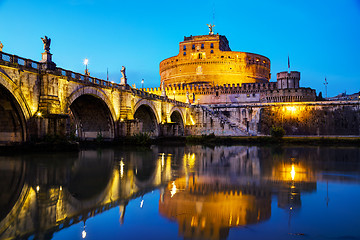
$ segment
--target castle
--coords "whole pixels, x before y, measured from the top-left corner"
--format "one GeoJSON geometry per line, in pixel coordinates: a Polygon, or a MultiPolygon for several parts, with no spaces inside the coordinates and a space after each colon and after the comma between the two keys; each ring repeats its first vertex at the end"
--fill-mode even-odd
{"type": "Polygon", "coordinates": [[[159,95],[168,96],[168,98],[194,104],[226,104],[266,102],[287,102],[314,101],[316,98],[316,93],[314,89],[300,87],[300,72],[294,71],[277,73],[277,82],[270,82],[271,75],[270,70],[270,62],[269,58],[258,54],[243,52],[231,51],[228,40],[225,36],[213,33],[211,27],[208,35],[184,37],[184,41],[180,42],[178,55],[164,60],[160,63],[160,68],[161,84],[160,88],[148,88],[143,90],[159,95]]]}

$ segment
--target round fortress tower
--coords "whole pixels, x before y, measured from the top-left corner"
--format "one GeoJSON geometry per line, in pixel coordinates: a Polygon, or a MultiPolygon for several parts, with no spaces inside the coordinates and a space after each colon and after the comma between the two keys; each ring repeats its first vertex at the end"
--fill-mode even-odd
{"type": "Polygon", "coordinates": [[[257,83],[268,83],[270,78],[270,61],[267,57],[253,53],[239,52],[231,51],[227,37],[217,34],[184,37],[184,41],[179,43],[179,55],[163,60],[160,64],[160,70],[161,82],[163,82],[165,87],[184,85],[207,85],[212,86],[228,84],[257,83]]]}

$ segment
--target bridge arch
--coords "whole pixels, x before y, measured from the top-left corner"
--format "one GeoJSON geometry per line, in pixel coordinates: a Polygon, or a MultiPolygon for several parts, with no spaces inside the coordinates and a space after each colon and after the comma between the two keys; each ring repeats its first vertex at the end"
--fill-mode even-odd
{"type": "Polygon", "coordinates": [[[175,125],[173,131],[174,131],[173,135],[176,136],[183,136],[185,132],[185,120],[183,112],[181,109],[176,106],[174,106],[171,110],[169,114],[171,122],[176,124],[175,125]]]}
{"type": "Polygon", "coordinates": [[[116,119],[116,115],[112,103],[103,91],[94,87],[88,86],[75,90],[69,97],[66,108],[70,115],[70,126],[68,130],[70,132],[75,132],[76,135],[82,139],[94,139],[100,136],[103,138],[112,139],[115,137],[115,126],[114,122],[116,119]]]}
{"type": "Polygon", "coordinates": [[[158,136],[159,134],[159,124],[161,120],[157,113],[156,109],[153,103],[147,99],[143,99],[141,100],[135,104],[134,111],[134,115],[133,115],[135,120],[140,120],[142,124],[141,131],[142,132],[146,132],[153,136],[158,136]]]}
{"type": "Polygon", "coordinates": [[[73,168],[67,186],[64,190],[66,200],[69,204],[77,209],[81,209],[91,208],[105,201],[114,182],[114,167],[115,165],[113,153],[110,151],[105,150],[101,151],[89,151],[81,151],[79,154],[79,158],[73,168]]]}
{"type": "Polygon", "coordinates": [[[27,132],[26,123],[32,116],[30,108],[27,102],[20,89],[2,69],[0,69],[0,141],[11,142],[24,142],[27,138],[27,132]]]}

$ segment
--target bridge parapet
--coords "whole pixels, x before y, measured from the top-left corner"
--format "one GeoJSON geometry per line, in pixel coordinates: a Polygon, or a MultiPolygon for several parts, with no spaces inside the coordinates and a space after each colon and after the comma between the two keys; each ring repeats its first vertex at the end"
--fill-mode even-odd
{"type": "Polygon", "coordinates": [[[0,51],[0,90],[8,96],[10,105],[20,107],[13,107],[6,118],[0,120],[9,123],[7,129],[0,130],[5,139],[0,138],[0,142],[19,142],[42,138],[48,135],[69,135],[73,132],[81,139],[93,139],[99,136],[112,139],[125,135],[130,135],[150,130],[156,134],[170,133],[175,134],[184,130],[173,132],[173,128],[183,129],[174,125],[174,118],[179,125],[185,124],[190,105],[179,101],[173,100],[165,96],[161,96],[131,87],[127,84],[120,84],[58,67],[51,60],[50,52],[46,59],[39,62],[0,51]],[[16,126],[10,126],[12,115],[24,116],[16,126]],[[140,109],[143,113],[138,113],[135,119],[135,106],[144,105],[146,109],[140,109]],[[175,108],[180,115],[171,117],[175,108]],[[151,115],[151,111],[157,116],[156,121],[151,115]],[[162,125],[170,123],[166,128],[162,125]]]}
{"type": "MultiPolygon", "coordinates": [[[[51,72],[56,75],[65,77],[69,80],[74,81],[78,81],[86,83],[90,83],[104,87],[109,87],[123,89],[125,88],[125,86],[109,81],[86,75],[61,68],[57,67],[51,72]]],[[[40,62],[10,54],[4,52],[0,52],[0,63],[9,66],[20,68],[22,67],[28,70],[36,70],[40,71],[45,63],[40,62]]]]}

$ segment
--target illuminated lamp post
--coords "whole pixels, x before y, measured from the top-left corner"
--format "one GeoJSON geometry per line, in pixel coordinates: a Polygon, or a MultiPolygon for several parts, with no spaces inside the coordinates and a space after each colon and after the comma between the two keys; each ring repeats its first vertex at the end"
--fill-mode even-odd
{"type": "Polygon", "coordinates": [[[141,82],[142,86],[142,90],[144,86],[143,87],[144,83],[144,79],[143,78],[141,82]]]}
{"type": "Polygon", "coordinates": [[[174,98],[175,101],[175,90],[173,90],[174,98]]]}
{"type": "Polygon", "coordinates": [[[88,76],[89,74],[87,66],[88,64],[88,60],[87,57],[84,61],[85,69],[85,75],[88,76]]]}

